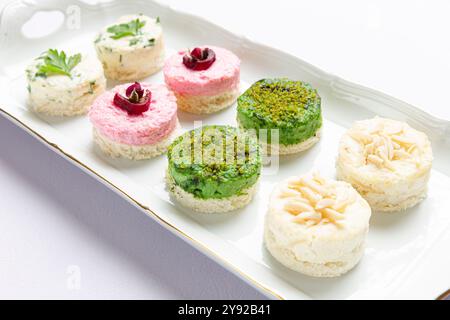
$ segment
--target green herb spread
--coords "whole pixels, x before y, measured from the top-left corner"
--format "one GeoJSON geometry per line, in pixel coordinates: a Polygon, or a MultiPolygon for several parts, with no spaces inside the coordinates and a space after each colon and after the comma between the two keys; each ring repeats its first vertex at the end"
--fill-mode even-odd
{"type": "Polygon", "coordinates": [[[192,130],[180,136],[173,142],[168,151],[169,167],[169,174],[181,188],[199,198],[206,199],[220,199],[242,194],[247,189],[256,183],[259,177],[261,169],[261,160],[256,137],[240,132],[236,128],[229,126],[204,126],[204,127],[192,130]]]}

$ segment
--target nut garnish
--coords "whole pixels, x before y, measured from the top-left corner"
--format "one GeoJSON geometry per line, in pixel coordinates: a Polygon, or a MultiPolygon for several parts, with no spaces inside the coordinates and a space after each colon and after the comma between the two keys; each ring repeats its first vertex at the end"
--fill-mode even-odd
{"type": "Polygon", "coordinates": [[[341,227],[341,221],[346,218],[344,214],[347,207],[355,202],[356,198],[354,194],[349,192],[342,192],[338,193],[334,185],[333,185],[317,173],[315,173],[310,176],[297,179],[293,179],[288,182],[288,186],[282,189],[279,196],[280,199],[285,199],[284,210],[294,216],[293,219],[294,222],[311,226],[321,224],[332,223],[341,227]]]}
{"type": "Polygon", "coordinates": [[[411,160],[416,163],[417,163],[416,155],[414,151],[417,149],[416,141],[406,133],[404,124],[398,123],[377,123],[377,125],[370,128],[364,128],[352,129],[349,131],[349,135],[363,146],[365,160],[365,164],[372,164],[379,168],[386,168],[393,171],[395,168],[392,163],[393,161],[400,160],[411,160]]]}

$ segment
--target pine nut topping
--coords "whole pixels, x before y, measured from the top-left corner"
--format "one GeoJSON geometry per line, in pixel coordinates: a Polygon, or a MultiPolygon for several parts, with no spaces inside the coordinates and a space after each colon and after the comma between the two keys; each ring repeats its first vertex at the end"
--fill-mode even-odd
{"type": "Polygon", "coordinates": [[[347,207],[353,204],[356,200],[356,196],[350,192],[338,194],[334,185],[322,177],[317,172],[312,175],[302,177],[298,179],[293,179],[289,180],[287,188],[282,188],[278,198],[285,200],[283,209],[293,216],[292,221],[309,226],[332,223],[340,227],[341,221],[345,219],[345,211],[347,207]]]}
{"type": "Polygon", "coordinates": [[[417,161],[416,156],[414,152],[417,147],[415,140],[406,134],[404,125],[398,123],[382,124],[378,123],[377,125],[370,128],[365,128],[353,129],[349,131],[349,136],[362,145],[366,165],[371,164],[379,168],[385,168],[392,171],[395,170],[394,161],[399,160],[410,160],[415,164],[417,161]]]}

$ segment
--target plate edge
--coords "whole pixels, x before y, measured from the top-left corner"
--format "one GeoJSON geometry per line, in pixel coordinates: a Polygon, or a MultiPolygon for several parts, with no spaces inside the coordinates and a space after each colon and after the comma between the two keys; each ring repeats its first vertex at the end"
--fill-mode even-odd
{"type": "MultiPolygon", "coordinates": [[[[356,96],[368,96],[369,100],[374,98],[369,96],[387,100],[380,102],[388,105],[388,107],[403,113],[415,113],[409,116],[416,119],[422,117],[431,122],[430,127],[437,130],[447,138],[450,136],[450,121],[437,117],[432,114],[401,100],[377,90],[346,80],[313,65],[286,51],[281,50],[259,42],[245,36],[229,31],[223,27],[202,17],[195,14],[178,9],[155,0],[149,0],[164,9],[196,19],[208,24],[222,31],[234,36],[239,40],[239,44],[244,47],[251,45],[269,49],[273,52],[280,52],[284,54],[286,58],[290,58],[294,60],[311,73],[315,73],[317,77],[327,83],[334,92],[345,91],[356,96]]],[[[285,298],[269,289],[235,266],[210,249],[209,247],[188,235],[160,217],[148,207],[140,203],[121,189],[70,154],[66,152],[59,146],[49,141],[20,120],[11,114],[0,106],[0,112],[4,114],[6,118],[26,131],[30,132],[40,141],[58,154],[59,153],[72,162],[80,167],[99,181],[110,187],[113,191],[133,204],[156,221],[161,223],[185,241],[190,242],[200,251],[204,253],[207,252],[213,257],[225,263],[227,269],[234,272],[244,280],[251,285],[262,292],[278,299],[284,300],[285,298]]],[[[7,4],[0,12],[0,28],[2,25],[5,8],[17,4],[24,3],[24,0],[16,0],[7,4]]],[[[120,1],[113,0],[106,3],[99,3],[94,6],[111,6],[120,1]]],[[[2,37],[1,32],[4,30],[0,30],[0,37],[2,37]]]]}

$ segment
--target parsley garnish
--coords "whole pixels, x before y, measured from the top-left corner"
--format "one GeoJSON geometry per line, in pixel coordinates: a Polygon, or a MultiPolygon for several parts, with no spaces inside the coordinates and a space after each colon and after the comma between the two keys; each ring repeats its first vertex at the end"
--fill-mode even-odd
{"type": "Polygon", "coordinates": [[[73,68],[80,63],[81,59],[81,54],[76,54],[71,56],[67,59],[66,55],[64,51],[59,52],[55,49],[50,49],[42,55],[39,59],[43,59],[43,64],[39,65],[37,71],[36,76],[45,76],[53,74],[65,75],[70,77],[73,68]]]}
{"type": "Polygon", "coordinates": [[[111,36],[109,36],[113,39],[119,39],[128,36],[135,36],[139,34],[140,34],[140,30],[146,23],[146,21],[141,21],[138,19],[137,19],[130,21],[131,22],[112,26],[107,29],[107,32],[114,34],[111,36]]]}
{"type": "Polygon", "coordinates": [[[156,19],[156,23],[160,23],[160,18],[159,15],[156,19]]]}

